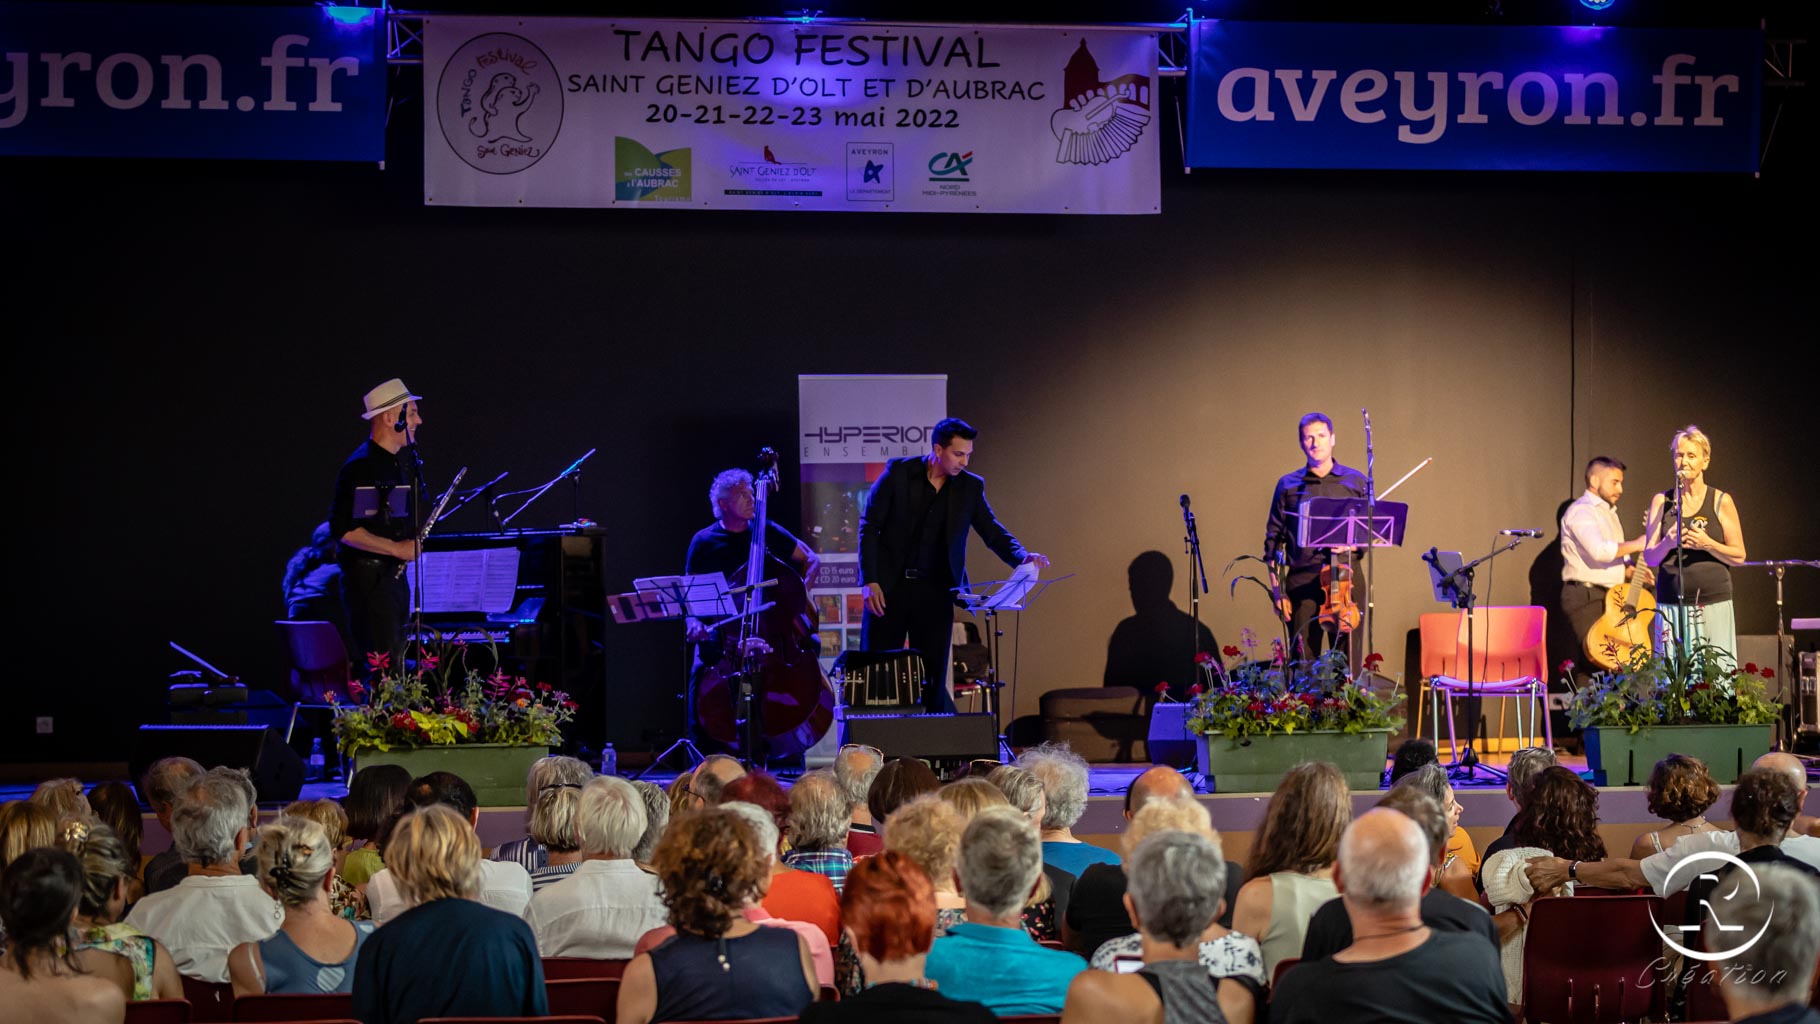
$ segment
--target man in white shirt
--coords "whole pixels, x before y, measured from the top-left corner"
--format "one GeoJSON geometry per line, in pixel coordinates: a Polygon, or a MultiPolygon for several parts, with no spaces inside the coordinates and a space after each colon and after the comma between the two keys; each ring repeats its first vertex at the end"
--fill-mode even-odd
{"type": "MultiPolygon", "coordinates": [[[[1685,887],[1697,873],[1684,872],[1670,887],[1669,878],[1678,862],[1694,854],[1716,851],[1738,856],[1741,847],[1737,832],[1722,830],[1688,835],[1663,851],[1639,861],[1626,858],[1608,858],[1595,862],[1576,862],[1550,857],[1532,859],[1526,870],[1533,889],[1541,893],[1569,879],[1592,886],[1621,889],[1648,887],[1663,898],[1685,887]]],[[[1752,768],[1782,771],[1797,783],[1804,807],[1809,791],[1805,768],[1794,755],[1773,752],[1756,759],[1752,768]]],[[[1791,831],[1780,843],[1781,852],[1820,870],[1820,839],[1791,831]]]]}
{"type": "MultiPolygon", "coordinates": [[[[1626,579],[1625,558],[1644,550],[1642,533],[1627,541],[1615,508],[1623,492],[1625,464],[1606,456],[1596,456],[1586,465],[1587,490],[1567,508],[1561,522],[1563,569],[1562,609],[1581,643],[1602,614],[1607,591],[1626,579]]],[[[1654,578],[1643,568],[1643,583],[1647,585],[1654,578]]]]}
{"type": "Polygon", "coordinates": [[[250,833],[249,806],[243,786],[219,772],[209,772],[177,796],[171,819],[173,840],[187,868],[187,875],[174,887],[142,898],[128,916],[126,922],[165,944],[180,974],[206,982],[228,983],[227,956],[237,944],[271,938],[284,920],[281,906],[262,890],[256,878],[240,874],[239,859],[250,833]]]}
{"type": "MultiPolygon", "coordinates": [[[[532,897],[533,888],[528,871],[519,863],[482,859],[480,863],[480,887],[476,899],[483,904],[516,916],[522,916],[532,897]]],[[[420,807],[441,803],[448,806],[467,819],[471,827],[477,826],[479,815],[478,799],[471,786],[456,774],[438,771],[414,780],[407,792],[412,806],[420,807]]],[[[369,879],[366,894],[371,915],[376,925],[383,925],[413,906],[400,891],[389,869],[382,869],[369,879]]]]}
{"type": "Polygon", "coordinates": [[[658,878],[639,868],[630,855],[644,833],[648,819],[642,798],[630,783],[615,776],[598,776],[583,786],[579,811],[579,830],[584,860],[570,876],[549,885],[533,896],[525,916],[536,938],[539,952],[544,957],[564,956],[600,959],[630,959],[640,936],[667,923],[667,910],[661,898],[658,878]]]}

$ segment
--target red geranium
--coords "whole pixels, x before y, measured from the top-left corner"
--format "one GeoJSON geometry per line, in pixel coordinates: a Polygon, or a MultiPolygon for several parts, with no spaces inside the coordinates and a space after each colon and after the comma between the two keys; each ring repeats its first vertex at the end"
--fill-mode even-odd
{"type": "Polygon", "coordinates": [[[1191,686],[1187,692],[1189,696],[1198,697],[1205,691],[1201,684],[1197,683],[1191,686]]]}
{"type": "Polygon", "coordinates": [[[1761,671],[1761,676],[1767,680],[1772,680],[1776,677],[1774,671],[1768,667],[1764,667],[1761,671]]]}
{"type": "Polygon", "coordinates": [[[536,684],[538,691],[549,692],[552,688],[551,684],[544,682],[540,682],[536,684]]]}
{"type": "Polygon", "coordinates": [[[1576,663],[1571,659],[1564,659],[1557,667],[1558,672],[1564,674],[1570,674],[1576,669],[1576,663]]]}
{"type": "Polygon", "coordinates": [[[1749,674],[1758,674],[1759,672],[1758,666],[1754,663],[1747,663],[1744,667],[1744,671],[1749,674]]]}
{"type": "Polygon", "coordinates": [[[1240,656],[1241,652],[1240,648],[1232,645],[1225,645],[1222,649],[1222,654],[1227,657],[1231,658],[1240,656]]]}
{"type": "Polygon", "coordinates": [[[1152,689],[1156,694],[1161,695],[1165,694],[1169,689],[1169,682],[1160,682],[1152,689]]]}
{"type": "Polygon", "coordinates": [[[368,652],[366,656],[370,667],[374,669],[386,669],[390,667],[390,660],[388,652],[373,651],[375,652],[368,652]]]}
{"type": "Polygon", "coordinates": [[[1369,671],[1375,670],[1378,666],[1384,660],[1382,655],[1374,652],[1368,655],[1364,660],[1364,667],[1369,671]]]}
{"type": "Polygon", "coordinates": [[[1204,666],[1213,662],[1214,656],[1209,652],[1202,651],[1196,653],[1195,660],[1195,664],[1204,666]]]}

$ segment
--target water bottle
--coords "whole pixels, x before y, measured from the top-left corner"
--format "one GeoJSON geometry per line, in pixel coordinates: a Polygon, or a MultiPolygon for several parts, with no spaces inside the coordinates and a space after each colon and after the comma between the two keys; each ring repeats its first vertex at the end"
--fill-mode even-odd
{"type": "Polygon", "coordinates": [[[315,737],[312,741],[312,746],[308,763],[308,772],[310,779],[321,780],[325,778],[325,764],[321,737],[315,737]]]}
{"type": "Polygon", "coordinates": [[[600,767],[600,774],[604,776],[612,776],[617,774],[617,753],[612,743],[608,741],[605,745],[601,754],[600,767]]]}

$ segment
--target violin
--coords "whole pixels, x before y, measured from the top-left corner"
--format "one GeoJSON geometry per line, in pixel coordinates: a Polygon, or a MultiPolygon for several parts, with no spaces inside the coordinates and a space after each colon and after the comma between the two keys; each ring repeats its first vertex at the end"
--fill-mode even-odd
{"type": "Polygon", "coordinates": [[[1319,580],[1323,591],[1323,601],[1316,619],[1324,629],[1337,635],[1348,635],[1361,624],[1362,612],[1353,597],[1353,569],[1343,561],[1338,552],[1331,552],[1328,564],[1322,567],[1319,580]]]}

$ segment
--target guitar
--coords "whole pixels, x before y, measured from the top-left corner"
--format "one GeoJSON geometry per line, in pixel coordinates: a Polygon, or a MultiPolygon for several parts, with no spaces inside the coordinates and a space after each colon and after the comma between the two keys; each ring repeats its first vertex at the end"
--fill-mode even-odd
{"type": "Polygon", "coordinates": [[[1584,646],[1588,659],[1608,671],[1615,671],[1628,662],[1632,649],[1652,643],[1652,626],[1658,610],[1654,596],[1648,588],[1635,582],[1637,571],[1641,568],[1642,558],[1639,553],[1626,582],[1613,586],[1606,595],[1604,611],[1598,621],[1589,629],[1584,646]]]}

